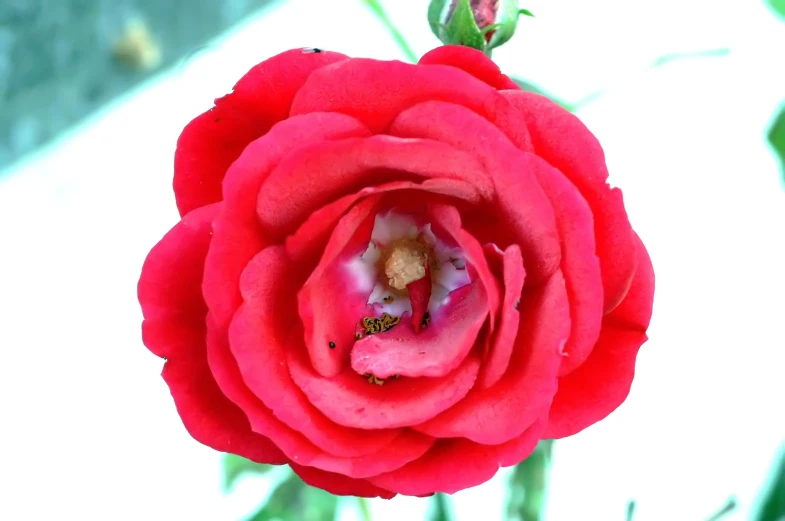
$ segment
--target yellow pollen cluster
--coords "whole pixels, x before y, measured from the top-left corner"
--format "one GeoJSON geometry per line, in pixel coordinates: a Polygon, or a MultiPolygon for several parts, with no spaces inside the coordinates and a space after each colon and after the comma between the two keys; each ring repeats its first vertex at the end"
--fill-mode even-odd
{"type": "Polygon", "coordinates": [[[425,269],[427,258],[423,251],[409,246],[397,246],[391,253],[384,264],[384,270],[390,287],[399,290],[404,290],[409,283],[419,280],[425,276],[425,269]]]}

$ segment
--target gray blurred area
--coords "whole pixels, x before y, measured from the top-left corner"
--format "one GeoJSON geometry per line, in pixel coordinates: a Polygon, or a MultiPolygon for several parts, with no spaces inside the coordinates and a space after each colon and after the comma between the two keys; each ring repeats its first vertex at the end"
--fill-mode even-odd
{"type": "Polygon", "coordinates": [[[273,0],[0,0],[0,172],[19,158],[46,143],[100,107],[161,70],[186,58],[210,40],[273,0]]]}

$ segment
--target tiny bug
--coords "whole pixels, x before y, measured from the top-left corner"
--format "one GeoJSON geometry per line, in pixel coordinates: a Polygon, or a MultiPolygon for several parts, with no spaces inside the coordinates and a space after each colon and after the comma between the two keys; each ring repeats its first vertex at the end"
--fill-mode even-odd
{"type": "Polygon", "coordinates": [[[394,301],[394,297],[390,295],[383,297],[383,301],[388,304],[393,302],[394,301]]]}
{"type": "Polygon", "coordinates": [[[426,327],[430,324],[430,312],[426,311],[422,319],[421,323],[421,327],[425,328],[426,327]]]}
{"type": "Polygon", "coordinates": [[[313,47],[315,48],[303,48],[302,51],[303,54],[317,53],[321,53],[322,51],[321,49],[317,48],[313,47]]]}
{"type": "Polygon", "coordinates": [[[335,342],[330,341],[328,345],[330,349],[334,349],[336,346],[335,342]]]}

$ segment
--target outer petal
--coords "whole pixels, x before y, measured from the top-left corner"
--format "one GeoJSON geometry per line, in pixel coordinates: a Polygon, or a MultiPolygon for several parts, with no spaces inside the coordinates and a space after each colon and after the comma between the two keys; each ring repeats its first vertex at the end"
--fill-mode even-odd
{"type": "MultiPolygon", "coordinates": [[[[301,422],[303,433],[289,427],[277,417],[245,387],[238,368],[221,337],[208,333],[211,363],[216,357],[229,357],[218,365],[220,369],[215,375],[222,388],[228,390],[231,399],[240,405],[248,417],[254,431],[269,437],[291,461],[352,477],[365,477],[398,468],[419,457],[434,444],[431,438],[411,432],[402,431],[385,445],[378,445],[378,436],[368,444],[357,444],[355,439],[340,436],[346,429],[332,423],[324,424],[323,418],[317,416],[312,424],[301,422]],[[310,434],[318,446],[302,434],[310,434]],[[233,372],[228,370],[234,364],[233,372]]],[[[298,418],[298,411],[289,411],[294,413],[286,418],[298,418]]]]}
{"type": "Polygon", "coordinates": [[[395,493],[375,486],[363,479],[352,479],[340,474],[331,473],[314,468],[295,464],[291,464],[292,470],[306,483],[312,486],[320,488],[332,494],[344,496],[348,495],[362,497],[380,497],[386,499],[390,499],[395,497],[395,493]]]}
{"type": "Polygon", "coordinates": [[[500,466],[509,466],[519,463],[533,452],[540,438],[545,421],[539,421],[517,437],[501,445],[482,445],[463,439],[441,440],[423,457],[397,470],[369,478],[370,483],[408,495],[423,495],[433,492],[453,493],[485,482],[495,475],[500,466]]]}
{"type": "Polygon", "coordinates": [[[338,112],[351,115],[362,121],[376,133],[384,132],[398,114],[415,104],[427,100],[439,100],[464,106],[485,118],[501,130],[521,150],[530,150],[530,140],[527,130],[514,110],[496,90],[464,71],[454,67],[438,65],[413,65],[395,61],[383,61],[367,59],[352,59],[326,67],[312,75],[298,93],[292,104],[292,115],[318,111],[338,112]]]}
{"type": "Polygon", "coordinates": [[[482,444],[496,444],[503,443],[518,436],[546,414],[557,388],[557,374],[561,358],[561,350],[569,334],[570,325],[568,302],[563,278],[558,271],[544,285],[534,288],[524,295],[519,307],[522,314],[521,326],[508,370],[498,384],[486,389],[474,389],[459,403],[429,421],[415,427],[417,430],[438,438],[462,437],[482,444]]]}
{"type": "Polygon", "coordinates": [[[596,255],[592,216],[587,204],[575,187],[560,172],[548,165],[542,159],[533,160],[534,170],[539,182],[547,194],[555,210],[562,250],[561,269],[564,275],[570,304],[571,327],[570,336],[565,346],[560,374],[567,374],[585,361],[595,344],[600,333],[604,302],[603,283],[601,276],[599,261],[596,255]]]}
{"type": "Polygon", "coordinates": [[[391,126],[390,133],[397,136],[435,139],[450,144],[479,158],[493,179],[497,197],[497,216],[488,215],[487,210],[471,215],[464,216],[465,227],[482,226],[482,231],[475,234],[504,247],[517,242],[521,247],[528,279],[534,283],[543,281],[557,269],[560,261],[560,247],[553,209],[533,173],[532,155],[521,153],[499,129],[467,109],[453,104],[436,101],[430,101],[418,104],[399,115],[391,126]]]}
{"type": "Polygon", "coordinates": [[[552,405],[545,438],[559,438],[572,435],[606,417],[626,399],[632,383],[636,358],[639,348],[647,339],[645,332],[651,319],[654,288],[654,274],[650,259],[642,243],[636,236],[638,266],[630,290],[622,303],[611,313],[605,317],[599,341],[584,364],[568,375],[559,379],[559,388],[552,405]]]}
{"type": "Polygon", "coordinates": [[[297,284],[287,266],[287,260],[281,246],[268,247],[255,257],[245,270],[240,284],[244,299],[244,303],[233,320],[229,332],[229,343],[245,383],[279,419],[293,429],[302,433],[315,444],[334,454],[357,456],[378,452],[401,433],[394,430],[380,430],[369,432],[343,427],[332,422],[311,405],[290,378],[286,365],[285,351],[302,348],[293,342],[290,332],[297,322],[294,292],[291,288],[297,284]]]}
{"type": "Polygon", "coordinates": [[[634,235],[624,207],[621,191],[617,188],[611,189],[607,183],[608,173],[602,148],[595,137],[576,116],[541,95],[520,91],[503,91],[503,95],[519,110],[531,132],[536,154],[565,174],[579,190],[593,212],[596,244],[605,291],[604,300],[606,313],[616,307],[628,290],[636,267],[636,249],[634,235]]]}
{"type": "Polygon", "coordinates": [[[337,198],[365,187],[393,181],[431,179],[447,179],[471,183],[487,199],[492,199],[493,187],[485,171],[476,159],[470,155],[437,141],[404,139],[379,135],[371,137],[318,143],[305,147],[285,160],[271,173],[262,186],[257,203],[257,215],[265,231],[274,238],[290,233],[313,212],[337,198]]]}
{"type": "Polygon", "coordinates": [[[258,225],[255,208],[260,186],[269,173],[287,155],[310,143],[365,135],[369,132],[358,120],[339,114],[310,114],[303,116],[290,118],[276,125],[266,135],[250,144],[230,169],[224,183],[224,204],[213,225],[214,237],[207,257],[203,287],[205,299],[218,327],[225,328],[241,301],[238,286],[240,274],[252,257],[260,251],[267,243],[258,225]]]}
{"type": "Polygon", "coordinates": [[[220,451],[230,451],[258,462],[277,464],[286,463],[287,459],[269,439],[251,431],[248,421],[244,414],[221,393],[208,367],[205,343],[205,306],[199,291],[204,260],[211,236],[211,222],[218,205],[211,205],[191,212],[167,234],[152,250],[145,261],[138,287],[139,298],[145,319],[143,326],[143,341],[154,353],[167,359],[162,375],[169,386],[179,413],[188,432],[197,440],[220,451]]]}
{"type": "Polygon", "coordinates": [[[486,55],[481,51],[464,46],[456,45],[446,45],[434,49],[423,55],[419,61],[419,65],[447,65],[461,69],[498,90],[507,89],[519,89],[518,85],[507,76],[503,74],[497,65],[486,55]]]}
{"type": "Polygon", "coordinates": [[[195,208],[221,200],[221,183],[228,168],[250,142],[267,132],[272,125],[286,117],[295,94],[312,72],[320,67],[346,59],[345,55],[329,52],[303,54],[301,50],[290,50],[269,59],[252,68],[235,86],[233,92],[217,100],[214,108],[196,118],[186,126],[179,139],[175,159],[174,189],[180,214],[184,215],[195,208]]]}

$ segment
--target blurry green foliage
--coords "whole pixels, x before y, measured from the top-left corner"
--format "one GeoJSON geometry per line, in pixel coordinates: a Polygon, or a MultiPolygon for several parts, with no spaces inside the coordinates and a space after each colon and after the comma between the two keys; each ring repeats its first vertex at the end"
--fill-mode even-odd
{"type": "MultiPolygon", "coordinates": [[[[756,521],[779,521],[785,518],[785,453],[783,453],[780,459],[773,482],[764,501],[759,515],[756,521]]],[[[779,117],[782,119],[782,112],[779,117]]]]}
{"type": "Polygon", "coordinates": [[[267,502],[253,515],[246,521],[334,521],[336,517],[338,498],[330,493],[307,485],[292,472],[281,482],[276,486],[267,502]]]}
{"type": "Polygon", "coordinates": [[[263,474],[268,472],[274,467],[253,462],[245,458],[231,454],[225,454],[223,465],[223,482],[224,490],[227,491],[231,489],[239,477],[244,474],[263,474]]]}
{"type": "Polygon", "coordinates": [[[785,17],[785,0],[768,0],[769,5],[779,16],[785,17]]]}
{"type": "Polygon", "coordinates": [[[452,517],[450,511],[449,503],[450,501],[449,497],[441,493],[436,493],[433,497],[431,512],[429,521],[451,521],[452,517]]]}
{"type": "Polygon", "coordinates": [[[780,167],[785,175],[785,106],[783,106],[769,130],[768,135],[768,139],[776,155],[780,162],[780,167]]]}
{"type": "MultiPolygon", "coordinates": [[[[295,474],[287,468],[286,478],[276,484],[268,500],[251,516],[245,521],[334,521],[336,516],[338,497],[327,492],[308,486],[295,474]]],[[[240,476],[247,474],[265,474],[275,468],[274,466],[259,464],[232,454],[225,454],[223,468],[223,482],[225,490],[230,490],[240,476]]]]}
{"type": "Polygon", "coordinates": [[[543,507],[545,502],[547,481],[553,444],[553,440],[543,440],[538,445],[534,452],[525,460],[516,466],[510,481],[510,489],[507,507],[507,521],[541,521],[543,507]]]}

